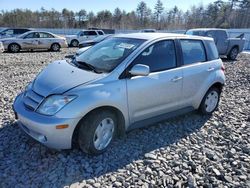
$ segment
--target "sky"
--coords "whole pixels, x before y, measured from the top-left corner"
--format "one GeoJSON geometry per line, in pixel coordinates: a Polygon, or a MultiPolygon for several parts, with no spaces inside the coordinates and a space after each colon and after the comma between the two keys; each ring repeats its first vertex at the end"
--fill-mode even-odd
{"type": "MultiPolygon", "coordinates": [[[[0,0],[0,10],[11,10],[17,8],[28,9],[33,10],[39,10],[42,6],[46,9],[51,9],[53,8],[59,11],[61,11],[64,7],[75,12],[81,10],[79,9],[84,9],[89,12],[90,11],[97,12],[103,10],[108,10],[113,11],[117,7],[123,10],[123,9],[127,11],[135,10],[138,4],[142,0],[0,0]]],[[[180,9],[184,11],[188,9],[193,5],[200,5],[201,3],[205,6],[209,3],[216,1],[214,0],[162,0],[163,4],[164,4],[164,8],[168,9],[172,8],[176,5],[180,9]]],[[[152,10],[157,0],[143,0],[152,10]]]]}

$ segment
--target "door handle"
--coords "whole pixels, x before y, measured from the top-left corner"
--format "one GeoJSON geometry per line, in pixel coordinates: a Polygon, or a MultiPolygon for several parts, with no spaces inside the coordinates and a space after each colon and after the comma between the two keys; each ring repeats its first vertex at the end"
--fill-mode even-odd
{"type": "Polygon", "coordinates": [[[171,79],[172,82],[176,82],[182,79],[182,77],[179,77],[177,76],[171,79]]]}
{"type": "Polygon", "coordinates": [[[213,67],[211,67],[206,70],[209,72],[210,72],[214,70],[216,68],[213,67]]]}

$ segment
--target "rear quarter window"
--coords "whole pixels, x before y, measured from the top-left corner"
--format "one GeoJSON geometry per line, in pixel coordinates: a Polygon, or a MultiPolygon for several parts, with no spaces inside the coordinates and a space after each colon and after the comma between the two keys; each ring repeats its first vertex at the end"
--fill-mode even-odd
{"type": "Polygon", "coordinates": [[[211,41],[207,40],[208,41],[205,41],[207,53],[207,58],[209,61],[214,60],[219,58],[219,54],[216,46],[214,42],[215,41],[211,41]]]}
{"type": "Polygon", "coordinates": [[[194,63],[201,62],[205,62],[206,60],[206,55],[203,43],[201,40],[182,39],[181,39],[180,42],[182,50],[183,60],[184,65],[192,64],[194,63]]]}

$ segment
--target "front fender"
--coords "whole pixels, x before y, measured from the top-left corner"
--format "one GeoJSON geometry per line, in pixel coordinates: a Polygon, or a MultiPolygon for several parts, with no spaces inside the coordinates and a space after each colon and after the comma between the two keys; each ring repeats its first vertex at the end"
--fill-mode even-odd
{"type": "Polygon", "coordinates": [[[59,118],[65,117],[72,118],[81,118],[91,111],[95,109],[100,107],[107,106],[113,107],[119,110],[123,115],[125,120],[125,124],[128,125],[128,112],[127,103],[126,84],[125,80],[121,80],[117,81],[112,81],[108,83],[102,84],[97,84],[81,86],[73,89],[66,93],[70,95],[77,95],[78,97],[67,105],[55,115],[59,118]]]}

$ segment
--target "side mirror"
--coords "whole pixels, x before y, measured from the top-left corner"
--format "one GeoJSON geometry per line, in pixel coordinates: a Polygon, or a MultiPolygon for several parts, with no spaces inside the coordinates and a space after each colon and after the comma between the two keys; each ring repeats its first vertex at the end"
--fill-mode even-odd
{"type": "Polygon", "coordinates": [[[136,76],[148,76],[150,72],[150,70],[149,66],[141,64],[137,64],[133,66],[129,72],[131,75],[136,76]]]}

